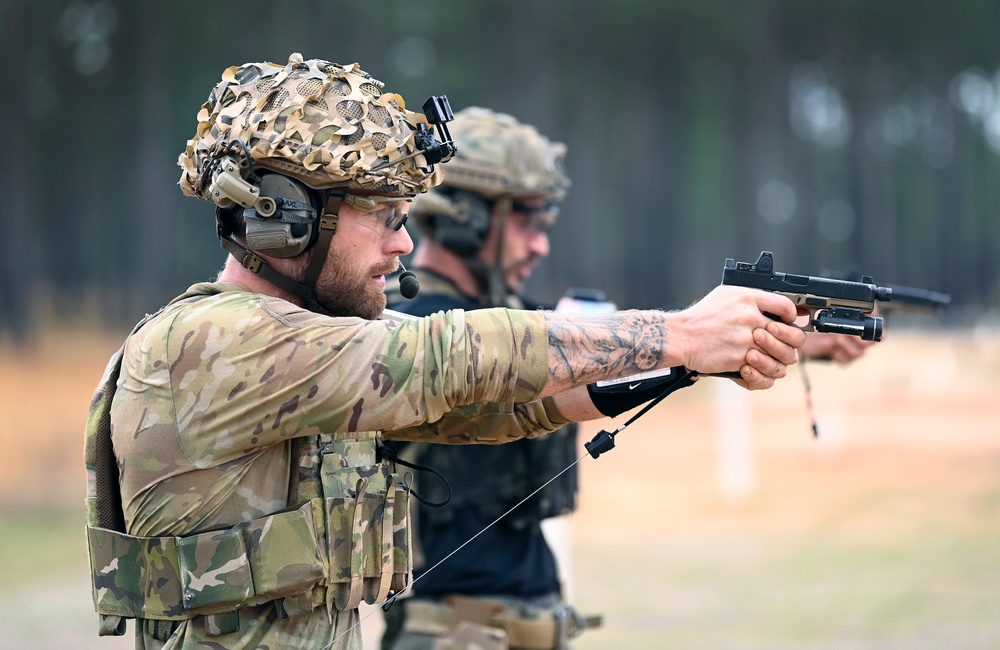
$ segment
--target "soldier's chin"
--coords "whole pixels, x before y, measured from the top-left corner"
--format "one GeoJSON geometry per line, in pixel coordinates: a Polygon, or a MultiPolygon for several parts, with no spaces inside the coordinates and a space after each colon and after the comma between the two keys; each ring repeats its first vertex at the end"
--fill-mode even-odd
{"type": "Polygon", "coordinates": [[[507,289],[515,293],[519,292],[523,289],[524,281],[519,276],[514,273],[507,273],[504,277],[504,284],[506,285],[507,289]]]}
{"type": "Polygon", "coordinates": [[[370,298],[367,302],[365,313],[360,316],[369,320],[377,320],[387,306],[387,299],[384,291],[379,290],[376,295],[370,297],[370,298]]]}
{"type": "Polygon", "coordinates": [[[386,296],[383,291],[367,292],[361,297],[357,297],[353,300],[346,301],[333,298],[317,297],[319,304],[331,314],[342,317],[355,317],[370,320],[377,320],[385,309],[387,304],[386,296]]]}

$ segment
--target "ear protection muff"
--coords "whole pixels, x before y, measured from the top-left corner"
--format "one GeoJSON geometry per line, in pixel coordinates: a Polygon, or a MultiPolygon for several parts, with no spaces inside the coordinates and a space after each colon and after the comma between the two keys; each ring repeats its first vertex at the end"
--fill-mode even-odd
{"type": "Polygon", "coordinates": [[[260,176],[261,180],[259,187],[261,197],[271,197],[277,207],[271,216],[262,216],[253,206],[243,209],[247,246],[250,250],[278,258],[292,258],[308,250],[315,242],[318,235],[318,223],[322,210],[321,198],[318,192],[295,179],[276,173],[263,172],[260,176]]]}
{"type": "Polygon", "coordinates": [[[448,194],[455,216],[436,213],[431,221],[434,239],[450,250],[464,257],[474,256],[482,246],[489,232],[491,220],[492,203],[477,194],[460,190],[456,190],[448,194]]]}
{"type": "Polygon", "coordinates": [[[239,168],[231,155],[222,156],[212,171],[209,192],[216,207],[217,232],[221,246],[233,256],[243,267],[281,289],[301,297],[309,309],[326,314],[330,313],[318,300],[314,288],[326,261],[331,238],[336,229],[338,210],[344,197],[328,190],[316,191],[297,180],[272,171],[254,175],[248,164],[239,168]],[[293,258],[315,246],[318,252],[310,261],[301,280],[293,279],[274,270],[257,253],[279,258],[293,258]],[[246,247],[232,237],[239,232],[238,214],[241,209],[246,247]]]}

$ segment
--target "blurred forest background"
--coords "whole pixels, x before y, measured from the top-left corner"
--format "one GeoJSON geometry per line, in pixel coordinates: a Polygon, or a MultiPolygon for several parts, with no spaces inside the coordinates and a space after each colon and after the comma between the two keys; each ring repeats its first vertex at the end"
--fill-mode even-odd
{"type": "Polygon", "coordinates": [[[212,207],[180,195],[176,157],[194,132],[196,112],[226,67],[250,61],[286,61],[289,53],[360,65],[418,109],[429,94],[447,94],[455,110],[475,103],[510,113],[569,145],[567,167],[574,183],[554,235],[554,253],[531,281],[536,298],[553,301],[569,286],[601,288],[620,306],[687,305],[719,282],[725,257],[752,262],[763,248],[774,251],[778,270],[809,275],[857,265],[879,283],[907,285],[951,293],[955,307],[941,318],[967,325],[1000,307],[1000,123],[1000,4],[994,0],[813,0],[734,0],[726,3],[697,0],[430,0],[314,1],[0,0],[4,143],[0,188],[5,204],[0,252],[0,328],[7,339],[24,344],[47,322],[86,320],[123,329],[191,284],[215,275],[225,256],[215,240],[212,207]]]}
{"type": "MultiPolygon", "coordinates": [[[[290,53],[360,65],[418,109],[428,95],[446,94],[455,110],[475,104],[510,113],[568,145],[567,167],[573,184],[553,235],[553,253],[531,279],[530,294],[552,303],[570,286],[602,289],[621,307],[683,306],[718,284],[725,257],[754,262],[761,249],[774,251],[777,270],[807,275],[858,267],[877,281],[949,293],[953,305],[933,318],[916,315],[860,361],[846,368],[810,363],[811,399],[796,378],[764,393],[726,392],[729,382],[704,383],[662,405],[622,437],[618,450],[582,467],[580,510],[572,517],[576,557],[569,572],[582,611],[606,613],[606,628],[580,637],[579,648],[609,648],[968,650],[1000,647],[1000,522],[1000,408],[1000,21],[998,0],[280,0],[0,0],[0,124],[3,128],[0,265],[0,649],[127,648],[132,640],[97,638],[84,545],[82,434],[89,401],[107,359],[139,318],[223,266],[211,205],[181,196],[176,159],[195,130],[197,112],[226,67],[248,62],[285,62],[290,53]],[[818,440],[807,434],[811,417],[823,432],[818,440]]],[[[580,442],[608,422],[596,421],[580,442]]],[[[379,637],[366,630],[366,649],[379,637]]]]}

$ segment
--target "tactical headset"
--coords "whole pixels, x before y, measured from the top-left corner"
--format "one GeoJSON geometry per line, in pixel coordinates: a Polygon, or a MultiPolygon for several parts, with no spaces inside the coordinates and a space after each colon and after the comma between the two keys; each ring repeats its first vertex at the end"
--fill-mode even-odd
{"type": "Polygon", "coordinates": [[[448,212],[443,210],[430,215],[427,221],[434,239],[446,248],[465,258],[474,256],[484,244],[490,228],[493,203],[476,193],[464,190],[449,190],[442,188],[437,191],[446,196],[450,203],[448,212]]]}
{"type": "Polygon", "coordinates": [[[266,172],[261,174],[258,186],[261,197],[273,199],[276,209],[269,215],[261,215],[256,207],[249,207],[242,210],[246,229],[245,237],[248,249],[277,258],[292,258],[304,252],[314,245],[318,235],[318,217],[325,201],[321,204],[318,192],[295,179],[276,173],[266,172]]]}

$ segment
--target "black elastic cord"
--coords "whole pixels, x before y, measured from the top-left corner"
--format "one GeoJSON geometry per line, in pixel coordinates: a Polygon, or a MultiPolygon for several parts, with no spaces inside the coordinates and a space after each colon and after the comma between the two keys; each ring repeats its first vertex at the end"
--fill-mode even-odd
{"type": "Polygon", "coordinates": [[[812,433],[814,438],[818,438],[819,434],[817,421],[814,408],[811,397],[811,384],[808,377],[805,366],[806,359],[803,356],[799,361],[804,387],[806,403],[808,416],[810,420],[812,433]]]}
{"type": "Polygon", "coordinates": [[[449,483],[442,475],[432,468],[409,462],[400,458],[392,444],[383,444],[377,447],[378,456],[379,460],[384,459],[411,469],[428,472],[438,477],[444,484],[448,492],[448,496],[442,502],[431,502],[423,498],[414,490],[409,485],[403,484],[405,490],[420,502],[426,506],[436,508],[443,507],[449,503],[453,493],[449,483]]]}
{"type": "Polygon", "coordinates": [[[583,444],[590,455],[595,458],[615,447],[614,437],[664,399],[676,389],[676,385],[695,378],[699,373],[689,370],[676,383],[672,383],[660,394],[614,431],[610,432],[605,430],[598,432],[591,441],[583,444]]]}

